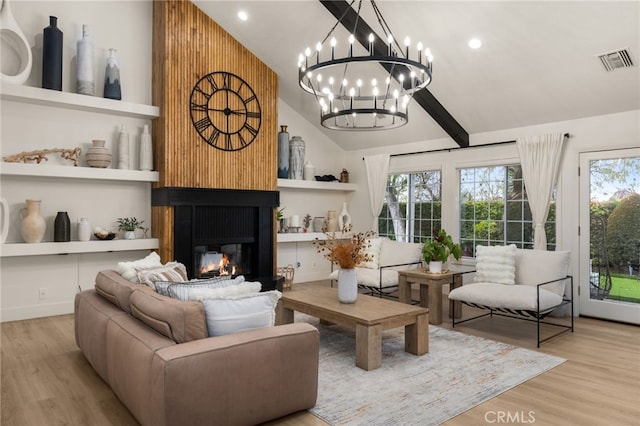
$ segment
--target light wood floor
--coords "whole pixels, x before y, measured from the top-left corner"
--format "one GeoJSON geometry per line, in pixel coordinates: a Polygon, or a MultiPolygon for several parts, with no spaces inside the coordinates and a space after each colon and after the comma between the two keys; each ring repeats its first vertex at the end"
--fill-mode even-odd
{"type": "MultiPolygon", "coordinates": [[[[497,415],[512,416],[510,424],[529,423],[540,425],[639,425],[640,418],[640,327],[578,317],[575,325],[576,331],[543,344],[539,351],[569,359],[565,363],[450,420],[445,425],[468,425],[499,424],[497,415]]],[[[1,327],[1,379],[0,424],[4,426],[87,425],[138,425],[133,417],[92,369],[75,345],[72,314],[53,317],[4,323],[1,327]]],[[[492,319],[481,319],[457,326],[457,330],[535,350],[535,325],[527,322],[497,317],[492,319]]],[[[269,423],[269,425],[313,426],[327,424],[307,412],[301,412],[269,423]]],[[[444,327],[451,328],[445,320],[444,327]]]]}

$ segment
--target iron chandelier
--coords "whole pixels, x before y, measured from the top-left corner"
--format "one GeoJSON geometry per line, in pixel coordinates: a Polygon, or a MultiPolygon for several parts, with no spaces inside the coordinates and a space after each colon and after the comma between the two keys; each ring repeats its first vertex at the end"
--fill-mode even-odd
{"type": "Polygon", "coordinates": [[[373,12],[385,38],[381,39],[361,18],[363,0],[359,0],[355,13],[353,9],[353,0],[323,40],[315,44],[315,52],[309,46],[298,56],[299,84],[305,91],[314,95],[321,108],[321,123],[323,127],[336,130],[380,130],[400,127],[408,123],[408,105],[414,93],[426,87],[431,82],[433,58],[429,49],[423,49],[421,41],[412,47],[409,37],[404,38],[404,48],[398,43],[374,1],[370,0],[373,12]],[[356,14],[345,49],[341,49],[333,33],[341,22],[346,27],[345,16],[356,14]],[[363,45],[361,38],[366,30],[371,30],[363,45]],[[354,46],[356,39],[360,40],[364,47],[354,46]],[[337,56],[337,50],[344,50],[345,56],[337,56]]]}

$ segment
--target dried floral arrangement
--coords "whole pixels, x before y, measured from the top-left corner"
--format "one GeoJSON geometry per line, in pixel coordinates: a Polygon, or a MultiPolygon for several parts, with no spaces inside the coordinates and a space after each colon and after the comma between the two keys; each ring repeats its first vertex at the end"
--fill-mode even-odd
{"type": "Polygon", "coordinates": [[[328,260],[333,263],[337,264],[342,268],[350,269],[355,267],[362,262],[371,261],[371,257],[366,251],[371,245],[369,240],[376,234],[372,231],[362,232],[351,234],[351,225],[347,225],[342,230],[342,235],[338,236],[332,232],[324,232],[328,239],[322,240],[316,238],[313,242],[317,247],[317,252],[322,254],[328,260]]]}

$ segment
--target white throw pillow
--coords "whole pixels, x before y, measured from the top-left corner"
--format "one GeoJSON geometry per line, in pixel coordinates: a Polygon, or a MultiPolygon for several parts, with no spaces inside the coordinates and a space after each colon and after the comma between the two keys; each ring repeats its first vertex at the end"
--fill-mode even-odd
{"type": "Polygon", "coordinates": [[[275,309],[281,294],[278,290],[258,293],[245,296],[224,298],[204,299],[202,302],[204,307],[208,332],[208,336],[219,336],[249,330],[261,328],[270,327],[275,324],[275,309]]]}
{"type": "MultiPolygon", "coordinates": [[[[516,283],[524,285],[535,286],[542,283],[566,277],[569,269],[570,257],[570,251],[553,251],[522,249],[518,249],[515,256],[516,264],[516,283]]],[[[564,295],[565,280],[543,285],[541,288],[551,291],[561,296],[564,295]]]]}
{"type": "Polygon", "coordinates": [[[153,252],[144,258],[139,260],[126,262],[118,262],[116,269],[119,274],[126,279],[133,282],[139,282],[138,280],[136,268],[148,268],[161,267],[162,265],[160,257],[156,252],[153,252]]]}
{"type": "Polygon", "coordinates": [[[476,246],[476,272],[474,278],[474,282],[485,282],[511,285],[515,284],[515,260],[516,246],[513,244],[506,246],[476,246]]]}
{"type": "Polygon", "coordinates": [[[370,259],[369,261],[363,261],[357,266],[362,268],[377,269],[379,268],[380,253],[382,240],[379,238],[372,238],[368,240],[369,245],[364,252],[365,254],[369,255],[370,259]]]}
{"type": "MultiPolygon", "coordinates": [[[[237,297],[244,296],[251,294],[259,293],[262,287],[261,282],[245,282],[235,285],[221,287],[207,288],[202,287],[188,288],[187,292],[189,301],[201,301],[205,299],[237,297]]],[[[169,291],[173,297],[173,286],[170,286],[169,291]]]]}
{"type": "Polygon", "coordinates": [[[233,286],[244,282],[244,276],[239,276],[233,279],[230,275],[206,279],[197,279],[189,281],[155,281],[155,290],[160,294],[186,301],[188,300],[188,293],[191,289],[198,288],[217,288],[233,286]],[[169,287],[171,287],[171,292],[169,291],[169,287]]]}

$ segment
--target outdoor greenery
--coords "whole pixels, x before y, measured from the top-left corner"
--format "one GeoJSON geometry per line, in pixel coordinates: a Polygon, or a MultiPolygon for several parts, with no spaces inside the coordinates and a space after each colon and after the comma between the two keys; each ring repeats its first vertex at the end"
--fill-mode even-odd
{"type": "Polygon", "coordinates": [[[640,278],[637,276],[625,276],[618,274],[612,274],[612,288],[607,298],[631,302],[640,302],[640,278]]]}
{"type": "Polygon", "coordinates": [[[608,219],[607,235],[606,242],[610,261],[613,265],[624,269],[627,265],[631,264],[638,265],[640,253],[640,194],[633,194],[621,200],[619,204],[611,213],[608,219]]]}

